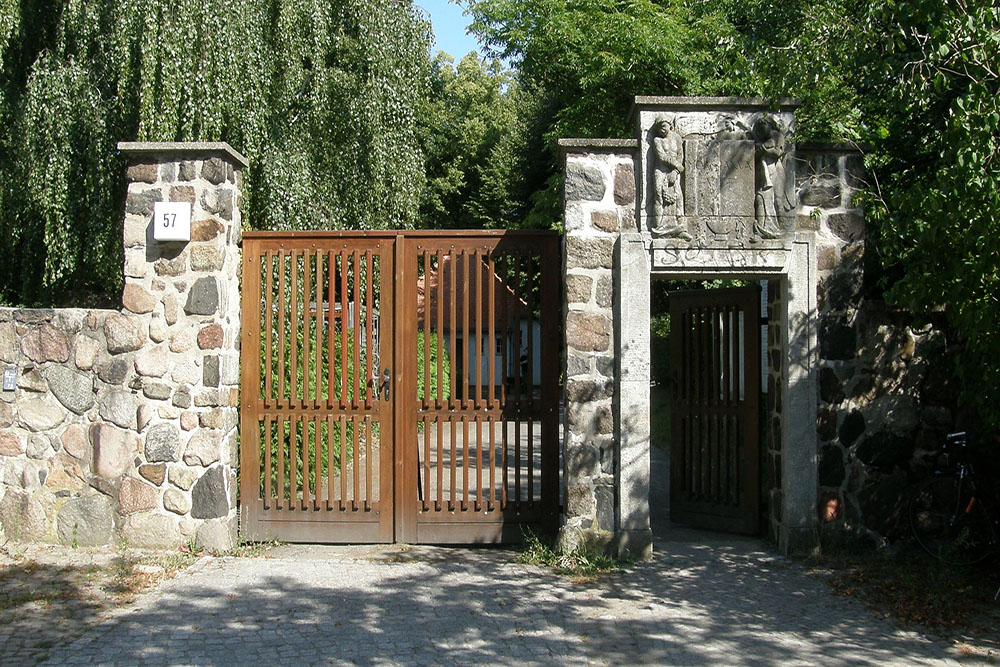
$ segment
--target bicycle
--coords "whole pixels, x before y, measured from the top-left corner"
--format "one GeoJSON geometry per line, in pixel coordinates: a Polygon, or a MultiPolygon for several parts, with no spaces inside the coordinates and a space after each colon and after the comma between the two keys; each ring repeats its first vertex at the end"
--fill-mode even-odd
{"type": "Polygon", "coordinates": [[[914,488],[909,505],[909,519],[912,532],[920,546],[932,556],[946,563],[956,565],[971,565],[982,561],[1000,551],[1000,521],[996,512],[998,506],[989,488],[978,479],[968,451],[966,432],[951,433],[946,437],[944,452],[948,457],[948,465],[935,471],[933,476],[914,488]]]}

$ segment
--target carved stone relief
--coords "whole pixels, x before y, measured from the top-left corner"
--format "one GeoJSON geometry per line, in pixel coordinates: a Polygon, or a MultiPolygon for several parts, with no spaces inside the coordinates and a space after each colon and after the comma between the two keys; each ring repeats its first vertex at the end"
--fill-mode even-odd
{"type": "Polygon", "coordinates": [[[777,114],[766,112],[677,112],[656,114],[649,126],[647,138],[650,185],[646,199],[647,227],[655,238],[689,242],[691,246],[753,247],[765,241],[785,238],[793,227],[795,196],[789,148],[789,125],[777,114]]]}
{"type": "Polygon", "coordinates": [[[658,119],[654,125],[652,143],[655,158],[653,192],[654,225],[653,235],[670,238],[678,238],[689,241],[693,239],[682,223],[681,217],[685,211],[682,177],[684,170],[684,149],[681,137],[676,131],[674,118],[670,116],[658,119]]]}
{"type": "Polygon", "coordinates": [[[792,199],[785,184],[785,158],[787,154],[785,132],[779,120],[769,114],[758,118],[753,125],[752,134],[756,148],[756,194],[754,204],[755,220],[752,240],[779,238],[784,233],[778,219],[793,209],[792,199]]]}

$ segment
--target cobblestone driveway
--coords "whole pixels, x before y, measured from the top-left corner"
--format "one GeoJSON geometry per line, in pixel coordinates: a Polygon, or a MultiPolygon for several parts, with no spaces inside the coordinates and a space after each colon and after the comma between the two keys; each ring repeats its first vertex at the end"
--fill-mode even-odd
{"type": "Polygon", "coordinates": [[[822,580],[797,564],[765,551],[759,542],[678,530],[671,543],[660,543],[653,562],[636,564],[597,583],[577,584],[539,568],[512,563],[511,552],[485,549],[316,547],[288,546],[271,551],[272,559],[210,558],[51,653],[47,664],[102,663],[139,664],[342,664],[467,664],[472,662],[535,664],[894,664],[905,665],[969,663],[978,659],[947,642],[900,630],[851,601],[831,595],[822,580]]]}

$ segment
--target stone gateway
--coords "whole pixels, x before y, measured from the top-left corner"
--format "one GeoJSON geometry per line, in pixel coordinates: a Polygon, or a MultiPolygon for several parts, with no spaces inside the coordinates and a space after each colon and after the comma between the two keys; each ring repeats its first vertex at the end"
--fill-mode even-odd
{"type": "MultiPolygon", "coordinates": [[[[754,281],[766,287],[767,355],[764,369],[768,391],[762,404],[760,501],[762,524],[784,551],[800,551],[818,544],[816,434],[820,257],[835,259],[846,246],[823,207],[796,201],[795,101],[728,98],[637,97],[631,114],[636,138],[628,140],[564,139],[559,143],[565,159],[564,262],[568,285],[613,284],[613,298],[603,302],[589,289],[568,289],[564,305],[566,320],[566,431],[564,447],[564,520],[559,537],[563,548],[607,544],[621,555],[644,557],[650,553],[650,281],[653,276],[689,280],[727,278],[754,281]]],[[[834,210],[851,203],[847,192],[826,205],[834,210]]],[[[835,183],[839,193],[848,190],[846,172],[835,183]]],[[[744,467],[748,462],[740,458],[732,466],[744,467]]],[[[718,445],[710,439],[703,452],[718,445]]]]}

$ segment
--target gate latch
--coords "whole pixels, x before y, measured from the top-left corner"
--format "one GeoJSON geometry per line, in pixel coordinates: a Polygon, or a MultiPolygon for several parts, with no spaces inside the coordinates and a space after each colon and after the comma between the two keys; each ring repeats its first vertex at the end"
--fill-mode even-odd
{"type": "Polygon", "coordinates": [[[384,394],[383,399],[389,401],[390,393],[391,371],[389,367],[384,368],[381,380],[381,389],[384,394]]]}

